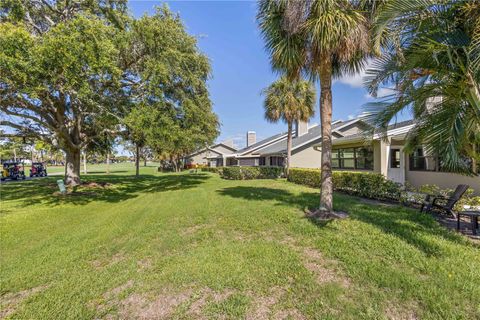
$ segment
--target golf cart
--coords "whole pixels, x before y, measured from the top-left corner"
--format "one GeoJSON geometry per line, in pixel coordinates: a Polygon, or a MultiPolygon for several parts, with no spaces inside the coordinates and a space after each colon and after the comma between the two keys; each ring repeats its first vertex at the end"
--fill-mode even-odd
{"type": "Polygon", "coordinates": [[[30,177],[42,177],[47,176],[47,172],[46,168],[42,162],[33,162],[30,171],[30,177]]]}
{"type": "Polygon", "coordinates": [[[1,179],[2,181],[7,179],[16,180],[20,178],[21,179],[25,179],[25,176],[24,167],[23,163],[17,162],[5,162],[4,164],[3,162],[3,167],[1,179]]]}
{"type": "Polygon", "coordinates": [[[30,170],[30,178],[33,177],[46,177],[47,175],[47,168],[45,168],[42,162],[32,162],[32,167],[30,170]]]}

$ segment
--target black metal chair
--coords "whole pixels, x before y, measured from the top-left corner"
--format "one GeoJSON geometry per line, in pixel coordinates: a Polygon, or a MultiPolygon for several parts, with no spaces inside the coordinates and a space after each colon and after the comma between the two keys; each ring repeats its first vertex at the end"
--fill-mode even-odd
{"type": "Polygon", "coordinates": [[[437,211],[441,212],[446,213],[455,217],[456,216],[453,210],[454,206],[468,189],[470,187],[467,185],[462,185],[457,186],[455,190],[450,197],[439,196],[431,195],[427,195],[421,206],[420,212],[426,211],[425,212],[437,211]]]}

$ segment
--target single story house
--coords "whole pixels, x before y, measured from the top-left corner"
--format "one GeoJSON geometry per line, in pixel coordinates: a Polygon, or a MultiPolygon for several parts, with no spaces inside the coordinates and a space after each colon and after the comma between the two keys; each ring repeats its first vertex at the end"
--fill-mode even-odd
{"type": "MultiPolygon", "coordinates": [[[[426,184],[435,184],[442,188],[453,188],[462,183],[470,185],[480,195],[480,176],[466,176],[443,171],[438,157],[428,154],[424,148],[420,147],[412,154],[407,154],[403,151],[406,135],[415,125],[413,120],[399,122],[388,127],[386,137],[382,137],[377,134],[366,141],[365,134],[369,127],[361,119],[358,118],[346,121],[336,121],[332,123],[332,135],[333,141],[332,166],[334,170],[363,171],[379,172],[389,179],[403,184],[408,183],[416,187],[426,184]]],[[[252,137],[252,131],[249,131],[247,147],[225,156],[224,166],[285,166],[287,141],[287,133],[281,133],[258,142],[252,137]]],[[[321,126],[314,126],[309,128],[307,123],[299,122],[293,132],[291,167],[308,168],[321,168],[321,126]]],[[[480,172],[479,168],[472,168],[476,172],[480,172]]]]}
{"type": "Polygon", "coordinates": [[[184,162],[187,166],[197,165],[215,167],[219,167],[224,166],[226,157],[236,152],[236,148],[234,148],[232,141],[225,141],[202,149],[195,152],[185,157],[184,162]]]}

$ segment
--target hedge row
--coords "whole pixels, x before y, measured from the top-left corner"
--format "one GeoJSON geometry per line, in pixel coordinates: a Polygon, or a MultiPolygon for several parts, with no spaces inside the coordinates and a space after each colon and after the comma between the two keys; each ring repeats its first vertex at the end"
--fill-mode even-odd
{"type": "MultiPolygon", "coordinates": [[[[385,200],[385,199],[398,201],[401,197],[402,190],[402,186],[385,178],[384,176],[378,173],[341,171],[333,171],[332,176],[334,190],[345,192],[354,195],[375,199],[385,200]]],[[[320,188],[321,183],[320,169],[306,169],[292,168],[289,172],[288,180],[294,183],[320,188]]]]}
{"type": "Polygon", "coordinates": [[[266,166],[252,167],[238,167],[223,167],[220,173],[221,177],[225,179],[234,180],[239,180],[262,179],[271,179],[280,178],[284,172],[283,168],[279,167],[270,167],[266,166]]]}

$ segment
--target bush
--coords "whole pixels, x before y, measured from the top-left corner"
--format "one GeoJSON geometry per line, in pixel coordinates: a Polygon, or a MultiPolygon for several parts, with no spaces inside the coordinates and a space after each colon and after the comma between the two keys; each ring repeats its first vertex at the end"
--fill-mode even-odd
{"type": "Polygon", "coordinates": [[[222,178],[232,180],[240,180],[263,179],[271,179],[280,178],[283,174],[283,168],[279,167],[238,167],[223,167],[221,173],[220,173],[222,178]]]}
{"type": "MultiPolygon", "coordinates": [[[[406,185],[408,192],[405,200],[408,202],[413,203],[419,204],[423,202],[425,198],[426,194],[441,196],[445,197],[449,197],[454,191],[453,189],[442,189],[435,185],[426,184],[416,188],[406,183],[406,185]]],[[[453,210],[460,211],[466,210],[466,208],[480,209],[480,196],[473,196],[474,190],[471,188],[469,188],[455,206],[453,210]]]]}
{"type": "MultiPolygon", "coordinates": [[[[383,175],[377,173],[363,172],[335,171],[332,174],[334,190],[345,192],[354,195],[375,199],[385,200],[385,199],[398,201],[400,198],[402,186],[385,178],[383,175]]],[[[295,183],[319,188],[321,184],[320,170],[316,169],[306,169],[292,168],[290,170],[288,180],[295,183]]]]}

